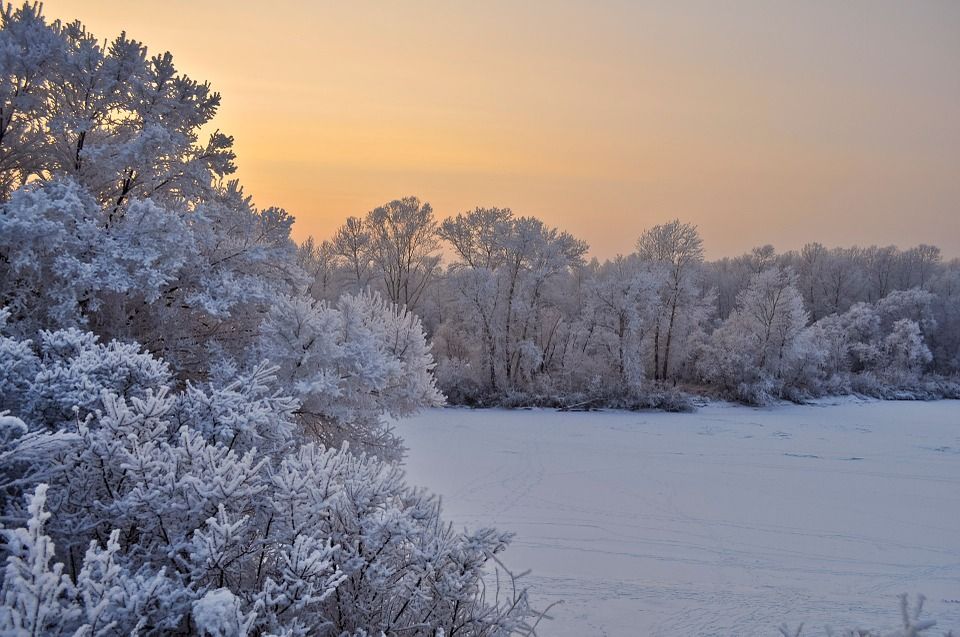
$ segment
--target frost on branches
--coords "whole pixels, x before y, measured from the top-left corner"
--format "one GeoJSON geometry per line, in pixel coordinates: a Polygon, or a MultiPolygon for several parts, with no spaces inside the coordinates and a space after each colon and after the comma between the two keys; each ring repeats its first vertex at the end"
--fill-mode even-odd
{"type": "MultiPolygon", "coordinates": [[[[0,405],[17,408],[19,416],[0,415],[4,511],[12,529],[5,531],[4,611],[0,618],[0,630],[40,634],[326,634],[391,634],[409,628],[443,628],[447,634],[504,635],[527,628],[531,614],[523,589],[497,595],[487,592],[483,579],[511,538],[491,529],[459,533],[441,521],[438,499],[406,484],[399,466],[348,448],[323,447],[298,423],[298,401],[278,392],[277,367],[264,367],[228,383],[189,384],[179,393],[172,388],[168,369],[136,346],[102,345],[92,335],[73,329],[43,335],[38,344],[3,336],[0,351],[28,359],[21,375],[8,372],[0,405]],[[76,407],[68,408],[57,396],[70,396],[76,407]]],[[[415,350],[422,337],[406,343],[402,337],[412,320],[399,320],[388,327],[396,347],[415,350]]],[[[369,369],[372,382],[391,370],[369,369]]]]}
{"type": "MultiPolygon", "coordinates": [[[[857,393],[886,398],[960,397],[960,261],[944,262],[937,248],[923,245],[905,250],[889,247],[827,249],[817,243],[780,255],[768,244],[736,258],[705,262],[702,240],[695,226],[676,220],[643,231],[632,254],[584,262],[585,244],[534,219],[517,217],[509,209],[479,208],[441,221],[438,230],[453,258],[444,275],[436,278],[419,310],[433,339],[438,384],[452,402],[487,405],[547,405],[573,409],[598,406],[683,408],[691,405],[681,392],[702,393],[756,404],[780,400],[802,401],[814,396],[857,393]]],[[[336,281],[347,279],[348,263],[336,249],[327,253],[322,279],[326,298],[336,298],[336,281]]],[[[349,221],[332,245],[352,236],[349,221]]]]}
{"type": "Polygon", "coordinates": [[[150,57],[143,45],[122,35],[107,45],[77,24],[47,23],[35,5],[8,6],[0,14],[0,305],[10,310],[10,330],[27,337],[42,329],[83,327],[106,339],[136,340],[174,366],[179,376],[198,377],[208,373],[211,350],[237,358],[256,340],[259,318],[278,292],[294,293],[307,282],[295,259],[296,249],[288,234],[293,219],[280,209],[257,210],[236,182],[225,180],[234,171],[232,138],[217,131],[204,140],[199,131],[213,119],[221,100],[218,93],[178,72],[169,53],[150,57]]]}
{"type": "Polygon", "coordinates": [[[328,303],[315,301],[316,287],[307,271],[322,256],[290,240],[291,216],[277,208],[257,209],[234,180],[232,138],[218,131],[203,138],[220,104],[217,92],[177,71],[170,53],[153,56],[125,34],[106,44],[75,23],[47,23],[36,4],[0,10],[0,484],[4,521],[1,634],[363,635],[409,631],[465,635],[502,635],[529,630],[526,592],[488,593],[483,578],[510,540],[498,531],[457,532],[442,522],[437,498],[407,485],[395,460],[403,449],[383,421],[442,401],[431,374],[433,360],[420,319],[394,302],[415,304],[433,275],[437,240],[420,232],[433,212],[413,199],[399,200],[370,218],[396,222],[396,233],[372,233],[367,249],[383,263],[395,255],[414,255],[417,264],[375,270],[391,302],[363,289],[328,303]]]}
{"type": "MultiPolygon", "coordinates": [[[[203,141],[199,131],[214,118],[221,98],[211,88],[177,72],[170,54],[149,56],[143,45],[122,35],[106,46],[78,24],[47,23],[35,5],[0,11],[0,284],[0,306],[5,308],[6,333],[25,341],[40,339],[37,356],[51,359],[45,366],[62,386],[61,375],[95,373],[86,366],[101,364],[99,373],[166,374],[141,386],[190,383],[183,400],[199,400],[195,388],[219,379],[221,399],[240,389],[235,377],[256,380],[265,359],[280,367],[286,394],[300,402],[292,411],[298,422],[327,444],[353,443],[355,448],[395,459],[403,450],[381,420],[384,414],[399,416],[441,400],[430,371],[433,363],[419,320],[407,311],[363,291],[323,308],[311,308],[310,282],[289,232],[294,219],[280,208],[257,209],[236,182],[226,180],[233,170],[232,138],[217,131],[203,141]],[[93,361],[74,360],[61,370],[51,358],[62,355],[46,335],[74,328],[105,344],[93,361]],[[156,356],[156,370],[123,370],[110,360],[133,341],[156,356]],[[309,351],[302,350],[301,336],[310,339],[309,351]]],[[[33,391],[47,394],[9,399],[12,411],[23,401],[45,401],[45,408],[62,411],[95,404],[100,398],[79,386],[62,395],[60,386],[37,383],[33,391]]],[[[8,365],[35,366],[30,353],[3,351],[8,365]]],[[[399,246],[410,238],[404,233],[391,241],[399,246]]],[[[63,420],[71,414],[50,412],[49,418],[63,420]]],[[[195,405],[208,413],[214,406],[195,405]]],[[[250,429],[243,436],[263,435],[250,429]]]]}
{"type": "Polygon", "coordinates": [[[279,375],[284,386],[292,389],[300,401],[299,420],[325,444],[337,447],[349,441],[355,448],[385,457],[397,458],[403,447],[380,418],[383,413],[396,417],[410,415],[421,407],[441,404],[443,397],[437,389],[432,375],[433,361],[419,318],[405,309],[398,309],[375,294],[362,292],[356,295],[344,295],[335,304],[299,297],[281,297],[272,307],[264,323],[261,347],[262,356],[280,365],[279,375]]]}
{"type": "MultiPolygon", "coordinates": [[[[849,628],[841,631],[837,631],[829,627],[824,628],[824,634],[828,637],[920,637],[924,635],[933,635],[929,631],[938,625],[935,620],[921,618],[925,599],[923,595],[918,595],[916,603],[911,609],[908,596],[902,593],[899,597],[900,606],[901,625],[899,629],[889,633],[882,633],[871,629],[857,628],[849,628]]],[[[804,631],[804,625],[800,624],[796,629],[791,629],[784,623],[779,628],[779,632],[782,637],[802,637],[811,633],[804,631]]],[[[953,637],[955,633],[951,630],[943,633],[944,637],[953,637]]]]}

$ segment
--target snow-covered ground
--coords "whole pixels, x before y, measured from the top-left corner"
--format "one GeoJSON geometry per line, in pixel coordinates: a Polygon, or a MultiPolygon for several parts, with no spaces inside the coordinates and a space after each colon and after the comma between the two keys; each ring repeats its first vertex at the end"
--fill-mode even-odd
{"type": "Polygon", "coordinates": [[[875,402],[757,409],[713,404],[692,414],[435,409],[397,424],[409,448],[407,466],[411,481],[443,494],[445,516],[459,526],[494,525],[517,533],[506,560],[512,568],[534,570],[526,580],[539,607],[563,599],[540,634],[571,636],[616,635],[775,635],[779,622],[807,622],[808,635],[823,635],[823,625],[892,628],[897,624],[897,593],[926,593],[928,613],[944,628],[960,628],[960,402],[875,402]]]}

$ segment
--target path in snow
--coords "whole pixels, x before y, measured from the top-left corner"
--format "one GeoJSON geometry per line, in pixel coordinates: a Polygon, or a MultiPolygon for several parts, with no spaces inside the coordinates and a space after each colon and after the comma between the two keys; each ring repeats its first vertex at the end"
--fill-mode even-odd
{"type": "Polygon", "coordinates": [[[960,628],[960,401],[925,403],[879,402],[758,409],[715,404],[692,414],[435,409],[397,424],[409,449],[407,468],[411,481],[443,495],[445,516],[459,526],[493,525],[517,533],[505,560],[513,569],[534,569],[527,582],[539,607],[562,598],[541,634],[579,637],[597,635],[775,635],[778,623],[807,623],[809,635],[823,635],[822,626],[846,627],[849,622],[890,629],[896,625],[898,592],[925,592],[930,615],[943,627],[960,628]]]}

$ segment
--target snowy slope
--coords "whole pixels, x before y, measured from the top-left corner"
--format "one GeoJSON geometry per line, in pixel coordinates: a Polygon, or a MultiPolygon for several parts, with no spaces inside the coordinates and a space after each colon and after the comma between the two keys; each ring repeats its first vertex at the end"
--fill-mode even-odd
{"type": "Polygon", "coordinates": [[[757,409],[713,404],[693,414],[436,409],[397,424],[409,448],[407,464],[411,481],[443,494],[446,518],[471,527],[493,524],[518,533],[506,562],[517,569],[534,569],[528,581],[540,606],[562,599],[543,635],[774,635],[780,622],[807,622],[808,634],[822,634],[822,625],[895,627],[898,592],[925,592],[930,615],[943,627],[960,628],[960,401],[926,403],[877,402],[757,409]]]}

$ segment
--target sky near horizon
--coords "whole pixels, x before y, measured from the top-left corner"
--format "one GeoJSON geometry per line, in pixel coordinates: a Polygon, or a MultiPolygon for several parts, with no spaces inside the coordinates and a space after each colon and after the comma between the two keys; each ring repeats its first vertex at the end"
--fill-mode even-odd
{"type": "Polygon", "coordinates": [[[516,213],[536,216],[587,241],[598,258],[630,252],[643,229],[676,217],[699,225],[708,257],[733,256],[767,242],[784,251],[814,240],[829,245],[939,244],[947,257],[960,256],[960,2],[949,0],[750,1],[548,2],[347,2],[187,0],[44,0],[47,18],[79,19],[101,40],[125,31],[155,53],[170,50],[179,69],[198,80],[208,80],[224,98],[216,126],[235,137],[240,180],[259,206],[280,205],[296,216],[294,238],[328,238],[347,216],[360,216],[383,202],[413,194],[431,203],[440,218],[480,206],[511,207],[516,213]]]}

